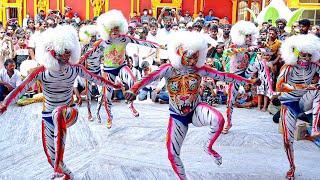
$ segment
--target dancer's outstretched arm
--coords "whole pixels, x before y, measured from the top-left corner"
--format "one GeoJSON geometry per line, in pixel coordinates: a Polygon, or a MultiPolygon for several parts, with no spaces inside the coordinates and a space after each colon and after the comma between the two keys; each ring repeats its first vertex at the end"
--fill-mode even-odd
{"type": "Polygon", "coordinates": [[[79,64],[75,64],[77,65],[71,65],[76,67],[79,71],[79,75],[84,78],[89,80],[90,81],[91,81],[98,85],[105,86],[109,86],[117,89],[123,87],[119,84],[115,84],[112,82],[100,76],[98,76],[90,72],[83,66],[79,64]]]}
{"type": "Polygon", "coordinates": [[[130,90],[126,92],[126,99],[131,101],[136,99],[135,98],[135,97],[140,89],[154,81],[158,79],[160,79],[164,77],[168,77],[172,72],[172,65],[170,64],[165,64],[161,66],[160,67],[158,70],[151,73],[147,76],[143,78],[142,79],[141,81],[137,82],[132,86],[130,90]]]}
{"type": "Polygon", "coordinates": [[[160,46],[160,45],[154,42],[149,41],[145,40],[138,39],[127,35],[120,35],[126,37],[126,41],[129,43],[139,44],[140,45],[152,48],[159,48],[160,46]]]}
{"type": "Polygon", "coordinates": [[[43,66],[41,66],[33,70],[33,72],[28,75],[26,79],[7,96],[0,106],[0,114],[4,113],[9,105],[18,101],[19,97],[25,93],[36,81],[40,74],[45,71],[45,67],[43,66]]]}
{"type": "Polygon", "coordinates": [[[93,45],[93,47],[86,52],[86,53],[81,56],[79,61],[78,64],[82,64],[91,56],[93,52],[97,51],[99,48],[100,43],[101,45],[102,40],[100,40],[96,41],[93,45]]]}
{"type": "Polygon", "coordinates": [[[221,72],[212,68],[209,66],[204,66],[200,68],[196,68],[196,69],[201,76],[206,76],[212,78],[216,80],[227,82],[238,83],[243,85],[246,84],[254,84],[258,82],[258,81],[259,80],[255,79],[250,80],[237,75],[231,73],[221,72]]]}

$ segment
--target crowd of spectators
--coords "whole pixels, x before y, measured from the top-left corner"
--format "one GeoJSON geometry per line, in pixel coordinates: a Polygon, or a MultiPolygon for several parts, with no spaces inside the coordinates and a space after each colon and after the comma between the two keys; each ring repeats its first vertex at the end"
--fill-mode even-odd
{"type": "MultiPolygon", "coordinates": [[[[129,19],[128,35],[141,39],[155,42],[161,45],[161,49],[155,49],[133,44],[128,45],[126,51],[126,60],[128,65],[138,80],[158,69],[159,65],[169,62],[169,59],[166,47],[170,40],[170,35],[175,32],[180,31],[196,31],[205,36],[208,41],[208,51],[206,64],[220,71],[228,71],[227,65],[228,57],[224,55],[224,50],[230,47],[232,41],[230,35],[231,25],[226,17],[219,18],[214,16],[214,12],[212,9],[206,14],[199,12],[198,16],[194,17],[187,11],[184,12],[169,8],[163,8],[158,18],[152,17],[152,10],[144,9],[140,17],[136,11],[129,19]]],[[[34,19],[28,16],[23,20],[23,26],[7,24],[0,27],[0,101],[14,88],[18,86],[21,82],[19,73],[21,62],[28,60],[34,60],[37,38],[41,32],[49,28],[62,24],[70,24],[79,29],[82,25],[95,24],[96,18],[89,20],[81,20],[78,14],[68,7],[63,15],[58,11],[52,10],[46,14],[42,10],[34,19]]],[[[320,36],[320,29],[317,25],[311,26],[309,20],[303,19],[293,24],[290,31],[286,31],[286,20],[282,19],[278,19],[273,27],[271,22],[267,22],[257,25],[260,30],[260,34],[257,44],[260,48],[269,49],[271,53],[256,52],[254,62],[262,60],[269,62],[273,77],[273,83],[275,83],[280,69],[283,64],[279,50],[282,42],[288,37],[299,33],[303,34],[310,33],[320,36]]],[[[236,107],[243,108],[250,108],[257,107],[263,111],[274,108],[279,106],[276,100],[276,96],[270,97],[259,94],[259,87],[248,85],[241,89],[236,101],[236,107]],[[271,99],[271,105],[268,104],[271,99]]],[[[207,102],[212,105],[226,103],[228,88],[227,84],[208,78],[204,78],[201,84],[200,92],[202,96],[202,100],[207,102]]],[[[169,98],[164,79],[160,80],[149,85],[141,90],[138,97],[140,101],[150,99],[155,102],[168,103],[169,98]]],[[[114,91],[114,100],[122,100],[125,88],[114,91]]],[[[259,70],[255,76],[259,78],[259,70]]],[[[277,114],[278,111],[271,111],[277,114]]]]}

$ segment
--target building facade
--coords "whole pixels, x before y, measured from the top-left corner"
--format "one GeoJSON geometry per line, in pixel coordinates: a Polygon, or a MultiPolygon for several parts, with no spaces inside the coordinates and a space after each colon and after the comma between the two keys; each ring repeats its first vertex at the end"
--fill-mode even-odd
{"type": "MultiPolygon", "coordinates": [[[[160,10],[164,7],[169,7],[182,10],[184,12],[188,10],[191,14],[197,15],[202,10],[206,15],[210,9],[214,9],[214,15],[220,18],[227,17],[233,23],[239,20],[250,20],[250,16],[246,9],[247,8],[251,8],[257,15],[263,7],[269,4],[269,0],[0,0],[0,20],[4,24],[11,19],[16,19],[21,26],[24,17],[28,14],[33,17],[41,10],[47,12],[50,10],[60,10],[63,14],[66,6],[71,7],[73,11],[78,13],[81,19],[91,19],[96,16],[111,9],[118,9],[122,11],[127,18],[135,12],[141,13],[143,9],[152,9],[153,13],[153,16],[157,16],[160,10]]],[[[305,8],[306,10],[301,17],[310,19],[314,23],[319,23],[320,19],[320,0],[285,0],[290,9],[305,8]]]]}

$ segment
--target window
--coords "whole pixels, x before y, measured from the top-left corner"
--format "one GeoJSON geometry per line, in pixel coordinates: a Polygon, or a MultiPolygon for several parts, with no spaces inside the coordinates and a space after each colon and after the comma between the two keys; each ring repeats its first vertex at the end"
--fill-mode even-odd
{"type": "Polygon", "coordinates": [[[320,3],[320,0],[299,0],[300,3],[320,3]]]}
{"type": "Polygon", "coordinates": [[[246,20],[247,15],[247,11],[244,9],[248,8],[248,2],[245,0],[243,0],[239,2],[238,7],[238,21],[241,20],[246,20]]]}
{"type": "Polygon", "coordinates": [[[304,10],[304,11],[300,19],[308,19],[310,20],[312,25],[319,25],[320,23],[320,9],[318,10],[304,10]]]}

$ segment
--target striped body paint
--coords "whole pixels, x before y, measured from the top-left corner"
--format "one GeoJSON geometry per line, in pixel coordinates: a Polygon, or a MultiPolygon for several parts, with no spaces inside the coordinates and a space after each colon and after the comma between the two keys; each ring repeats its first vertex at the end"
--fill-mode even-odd
{"type": "Polygon", "coordinates": [[[221,81],[238,83],[240,84],[251,83],[251,81],[236,75],[217,71],[208,66],[204,66],[200,68],[192,67],[187,67],[180,69],[176,69],[170,64],[164,64],[156,71],[151,73],[140,81],[135,83],[125,96],[129,100],[134,100],[136,95],[141,88],[154,81],[160,79],[165,78],[167,83],[168,91],[170,97],[169,102],[170,117],[168,126],[167,139],[166,143],[168,152],[168,158],[174,171],[180,179],[187,179],[183,163],[180,157],[180,151],[188,130],[188,126],[191,122],[195,127],[209,126],[210,128],[208,140],[206,143],[205,151],[212,157],[217,165],[221,165],[222,161],[222,158],[212,147],[221,133],[225,122],[221,113],[214,108],[205,103],[200,103],[199,86],[199,77],[209,77],[221,81]],[[184,107],[187,103],[189,107],[184,107]]]}
{"type": "MultiPolygon", "coordinates": [[[[102,60],[103,64],[104,77],[114,83],[117,76],[119,76],[122,82],[126,84],[130,87],[135,83],[136,79],[131,70],[127,66],[125,62],[125,50],[128,43],[133,43],[152,48],[158,48],[159,46],[158,44],[153,42],[137,39],[127,35],[122,34],[117,38],[109,38],[111,39],[101,41],[97,46],[91,56],[97,55],[98,58],[102,60]]],[[[108,116],[107,119],[107,127],[111,129],[113,117],[111,110],[112,102],[111,97],[114,90],[110,87],[104,87],[102,99],[108,116]]],[[[132,103],[127,106],[135,117],[139,116],[138,111],[134,107],[132,103]]],[[[101,103],[99,103],[98,110],[99,111],[101,107],[101,103]]],[[[101,115],[97,114],[99,120],[100,116],[101,115]]]]}
{"type": "Polygon", "coordinates": [[[312,110],[313,118],[312,131],[312,135],[318,133],[317,125],[319,122],[320,98],[320,90],[309,90],[305,89],[312,83],[313,78],[316,73],[320,74],[320,66],[314,63],[310,63],[307,67],[301,67],[298,65],[291,66],[289,65],[284,65],[281,70],[278,79],[276,87],[278,92],[281,92],[281,96],[279,98],[282,104],[281,111],[281,116],[283,128],[283,135],[284,145],[288,160],[290,165],[290,169],[287,173],[287,178],[292,179],[294,178],[295,169],[293,144],[294,140],[294,131],[296,126],[297,116],[301,113],[306,112],[312,110]]]}
{"type": "MultiPolygon", "coordinates": [[[[8,95],[2,104],[6,107],[18,100],[19,96],[23,95],[38,79],[42,84],[45,101],[43,105],[42,122],[42,132],[43,148],[49,164],[54,168],[54,178],[62,177],[66,179],[74,178],[71,172],[66,166],[63,161],[64,150],[66,139],[67,128],[76,123],[78,115],[78,111],[73,105],[72,94],[73,85],[75,80],[78,75],[97,84],[105,86],[111,86],[117,88],[122,87],[117,85],[116,85],[109,81],[88,71],[81,65],[74,65],[66,64],[61,66],[59,71],[48,70],[42,66],[36,69],[27,77],[25,81],[8,95]]],[[[1,107],[2,110],[6,109],[1,107]]]]}

